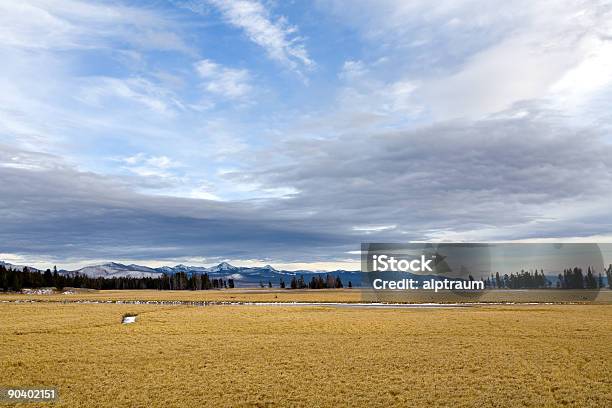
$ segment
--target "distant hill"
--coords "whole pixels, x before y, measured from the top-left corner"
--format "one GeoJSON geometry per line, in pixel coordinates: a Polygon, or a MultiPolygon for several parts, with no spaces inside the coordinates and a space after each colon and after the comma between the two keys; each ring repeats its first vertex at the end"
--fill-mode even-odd
{"type": "Polygon", "coordinates": [[[103,277],[101,278],[126,277],[138,278],[151,277],[160,277],[163,273],[159,271],[148,267],[133,264],[129,265],[113,262],[103,264],[88,266],[72,271],[61,271],[63,274],[70,275],[77,273],[93,278],[103,277]]]}
{"type": "Polygon", "coordinates": [[[190,266],[181,264],[174,266],[165,266],[154,268],[133,264],[127,265],[114,262],[88,266],[74,270],[63,270],[59,273],[66,275],[73,275],[77,273],[94,278],[132,277],[137,278],[149,277],[156,278],[165,274],[172,275],[179,272],[186,273],[187,275],[207,273],[211,278],[234,279],[239,286],[257,286],[262,282],[265,286],[271,281],[277,287],[282,278],[288,286],[293,277],[303,275],[306,282],[310,281],[312,276],[329,274],[340,278],[346,286],[350,280],[354,286],[358,286],[361,279],[360,271],[348,271],[340,270],[327,272],[303,270],[295,271],[278,270],[270,265],[259,267],[238,267],[225,262],[210,267],[190,266]]]}
{"type": "Polygon", "coordinates": [[[35,271],[40,272],[42,271],[38,269],[30,266],[18,265],[13,264],[2,261],[0,261],[0,266],[4,266],[6,269],[10,269],[22,271],[24,267],[26,267],[31,271],[35,271]]]}
{"type": "MultiPolygon", "coordinates": [[[[73,275],[77,273],[93,278],[104,278],[123,277],[142,278],[146,277],[157,278],[165,274],[172,275],[179,272],[186,273],[187,275],[207,273],[211,279],[234,279],[238,287],[251,287],[258,286],[260,282],[266,285],[271,282],[276,288],[282,279],[288,286],[293,277],[299,278],[302,274],[307,284],[314,276],[330,274],[335,277],[339,277],[345,286],[350,282],[354,286],[369,285],[369,282],[362,282],[362,274],[358,271],[337,270],[328,272],[304,270],[291,271],[275,269],[271,264],[259,267],[238,267],[225,262],[210,267],[196,266],[190,266],[181,264],[174,266],[165,266],[154,268],[133,264],[127,265],[115,262],[110,262],[101,264],[88,266],[74,270],[59,270],[60,274],[67,275],[73,275]]],[[[407,273],[387,273],[385,278],[390,279],[412,278],[421,281],[441,278],[436,275],[415,275],[407,273]]],[[[1,261],[0,265],[14,269],[23,270],[24,265],[16,265],[1,261]]],[[[557,276],[551,273],[545,276],[555,288],[557,281],[557,276]]],[[[31,271],[40,271],[39,269],[28,266],[31,271]]],[[[604,275],[604,281],[607,286],[607,280],[604,275]]]]}

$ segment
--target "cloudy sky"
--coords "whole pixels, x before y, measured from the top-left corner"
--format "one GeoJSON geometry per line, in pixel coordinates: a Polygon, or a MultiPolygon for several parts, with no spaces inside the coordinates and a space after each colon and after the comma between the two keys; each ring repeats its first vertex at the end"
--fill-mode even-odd
{"type": "Polygon", "coordinates": [[[333,268],[353,264],[361,242],[551,240],[556,241],[612,241],[612,3],[594,0],[492,1],[320,0],[314,2],[247,0],[89,1],[71,0],[0,1],[0,260],[46,266],[51,262],[67,267],[111,260],[157,265],[178,263],[211,264],[224,259],[237,264],[270,263],[282,267],[333,268]]]}

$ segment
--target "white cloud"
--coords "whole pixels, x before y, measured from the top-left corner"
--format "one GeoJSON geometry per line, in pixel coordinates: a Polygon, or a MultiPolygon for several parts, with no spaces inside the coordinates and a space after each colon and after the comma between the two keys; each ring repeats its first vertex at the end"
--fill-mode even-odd
{"type": "Polygon", "coordinates": [[[612,41],[599,38],[590,37],[585,39],[580,45],[583,51],[584,57],[576,66],[565,72],[563,76],[551,86],[551,92],[554,96],[555,101],[561,109],[572,109],[577,108],[588,102],[593,95],[604,89],[609,89],[612,81],[612,41]]]}
{"type": "Polygon", "coordinates": [[[99,4],[73,0],[25,0],[0,2],[0,47],[8,47],[30,49],[83,49],[116,47],[117,40],[145,49],[155,49],[174,50],[188,53],[192,51],[178,35],[170,30],[169,22],[151,11],[114,4],[99,4]]]}
{"type": "Polygon", "coordinates": [[[240,69],[228,68],[207,59],[203,59],[195,64],[195,68],[199,75],[204,81],[204,89],[210,93],[232,99],[238,99],[244,97],[253,89],[249,83],[251,77],[247,69],[240,69]]]}
{"type": "MultiPolygon", "coordinates": [[[[166,83],[149,74],[151,57],[158,57],[150,50],[177,51],[182,54],[172,53],[173,58],[192,57],[192,49],[183,42],[184,28],[178,25],[170,13],[162,13],[153,7],[135,7],[122,5],[117,2],[97,2],[66,0],[0,1],[0,89],[0,139],[27,149],[66,154],[77,146],[89,146],[97,141],[100,134],[105,139],[121,136],[123,141],[140,134],[148,141],[165,130],[160,124],[170,123],[177,113],[190,105],[181,101],[180,86],[166,83]]],[[[85,159],[81,152],[75,154],[72,159],[94,167],[91,156],[85,159]]],[[[167,68],[163,62],[156,60],[155,64],[160,71],[167,68]]]]}
{"type": "Polygon", "coordinates": [[[479,118],[507,110],[517,104],[537,101],[567,112],[580,106],[582,115],[590,109],[596,109],[594,97],[612,93],[612,9],[608,2],[599,0],[580,1],[564,0],[507,2],[503,3],[476,0],[431,2],[418,0],[409,2],[397,0],[319,0],[320,7],[337,15],[339,20],[355,28],[365,41],[388,58],[388,63],[376,68],[366,62],[346,62],[342,75],[345,80],[353,75],[354,83],[348,83],[349,90],[356,90],[367,101],[369,93],[375,101],[379,88],[374,88],[368,93],[363,83],[380,81],[408,82],[419,86],[403,94],[389,93],[392,106],[403,106],[408,110],[426,112],[430,121],[460,117],[479,118]],[[369,68],[364,76],[362,64],[369,68]]]}
{"type": "Polygon", "coordinates": [[[139,153],[132,156],[127,157],[123,160],[126,164],[133,165],[145,163],[146,164],[153,167],[163,169],[167,169],[176,166],[167,156],[148,156],[143,153],[139,153]]]}
{"type": "Polygon", "coordinates": [[[548,2],[544,4],[535,3],[527,7],[528,18],[504,39],[474,55],[455,74],[432,81],[424,92],[437,109],[439,117],[465,116],[474,117],[507,109],[517,102],[541,99],[548,99],[558,108],[569,108],[582,102],[595,91],[608,87],[611,81],[609,72],[612,67],[612,44],[609,39],[612,28],[610,21],[612,14],[609,9],[601,8],[598,1],[584,3],[568,2],[548,2]]]}
{"type": "Polygon", "coordinates": [[[451,117],[478,117],[484,114],[498,112],[511,107],[513,103],[524,100],[538,99],[545,96],[550,86],[564,74],[576,61],[570,49],[541,52],[534,48],[530,36],[522,36],[509,39],[474,56],[456,74],[432,80],[426,84],[423,92],[431,105],[436,107],[435,114],[437,118],[443,119],[451,117]]]}
{"type": "Polygon", "coordinates": [[[486,29],[490,35],[471,40],[481,40],[495,36],[501,31],[511,30],[523,17],[528,16],[530,1],[522,0],[501,3],[484,0],[441,0],[434,2],[426,0],[317,0],[320,10],[332,13],[340,17],[339,21],[355,28],[363,38],[374,43],[379,47],[409,47],[426,45],[435,42],[439,36],[446,36],[450,29],[456,30],[446,37],[461,46],[463,31],[471,31],[472,35],[476,29],[486,29]],[[453,34],[458,36],[453,39],[453,34]]]}
{"type": "MultiPolygon", "coordinates": [[[[421,101],[415,93],[419,90],[420,82],[406,78],[401,78],[397,80],[389,80],[385,78],[376,78],[372,73],[371,67],[361,62],[350,61],[345,63],[340,75],[345,85],[337,92],[337,111],[322,120],[331,122],[334,127],[340,125],[340,130],[350,128],[352,132],[356,129],[369,130],[369,126],[377,126],[383,123],[387,125],[403,123],[408,120],[412,120],[420,114],[422,109],[421,101]]],[[[321,116],[313,119],[321,123],[321,116]]]]}
{"type": "Polygon", "coordinates": [[[171,197],[178,197],[219,201],[224,200],[219,195],[219,187],[206,179],[206,175],[186,174],[186,166],[164,155],[152,155],[141,152],[130,156],[114,159],[123,164],[123,169],[136,176],[136,180],[132,180],[139,191],[148,194],[171,197]]]}
{"type": "Polygon", "coordinates": [[[109,98],[118,98],[139,104],[157,113],[162,114],[173,115],[178,110],[184,109],[184,105],[180,101],[173,93],[166,88],[157,85],[146,79],[137,77],[124,79],[107,77],[90,77],[82,80],[82,85],[80,93],[77,97],[84,102],[95,105],[100,105],[109,98]]]}
{"type": "Polygon", "coordinates": [[[260,1],[250,0],[207,0],[219,10],[230,24],[243,30],[250,40],[265,49],[270,58],[279,62],[291,69],[298,72],[304,68],[309,69],[315,66],[306,49],[301,38],[296,35],[297,28],[289,25],[284,17],[282,17],[273,22],[269,11],[260,1]]]}
{"type": "Polygon", "coordinates": [[[163,178],[173,178],[176,176],[170,171],[177,166],[171,159],[166,156],[150,156],[143,153],[138,153],[138,154],[120,159],[120,161],[124,162],[128,170],[140,176],[147,177],[153,176],[163,178]]]}
{"type": "Polygon", "coordinates": [[[210,183],[204,182],[199,186],[193,189],[189,192],[188,197],[199,199],[219,201],[222,201],[221,197],[212,192],[214,190],[214,186],[210,183]]]}
{"type": "Polygon", "coordinates": [[[349,60],[344,62],[341,72],[339,74],[339,78],[346,80],[354,80],[359,78],[368,73],[368,69],[362,61],[356,60],[349,60]]]}
{"type": "Polygon", "coordinates": [[[395,229],[398,226],[394,225],[379,225],[377,226],[353,226],[352,229],[354,231],[364,232],[367,233],[374,232],[378,232],[395,229]]]}

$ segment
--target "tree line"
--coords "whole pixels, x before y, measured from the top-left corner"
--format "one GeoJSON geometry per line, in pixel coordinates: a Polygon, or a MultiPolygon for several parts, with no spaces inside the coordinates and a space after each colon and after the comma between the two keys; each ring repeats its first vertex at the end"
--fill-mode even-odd
{"type": "MultiPolygon", "coordinates": [[[[542,268],[539,273],[537,269],[534,271],[529,271],[521,270],[520,272],[501,275],[497,272],[486,279],[483,279],[486,288],[515,289],[526,289],[549,288],[553,287],[553,283],[545,275],[542,268]]],[[[563,273],[558,274],[557,281],[554,286],[559,289],[596,289],[605,287],[603,275],[594,271],[590,266],[585,273],[580,267],[569,268],[564,269],[563,273]]],[[[612,288],[612,263],[605,271],[607,279],[608,287],[612,288]]]]}
{"type": "MultiPolygon", "coordinates": [[[[84,288],[102,290],[141,289],[172,290],[201,290],[234,288],[236,284],[235,279],[210,278],[208,274],[188,274],[184,272],[178,272],[174,274],[164,274],[159,277],[115,277],[107,278],[101,277],[93,278],[79,273],[63,274],[58,273],[57,268],[48,269],[43,272],[24,267],[23,270],[8,268],[0,264],[0,288],[4,291],[19,291],[23,288],[34,288],[54,287],[60,291],[67,287],[74,288],[84,288]]],[[[341,278],[327,274],[325,277],[319,276],[314,276],[307,282],[302,274],[299,278],[293,277],[288,285],[281,278],[279,288],[302,289],[344,288],[341,278]]],[[[348,281],[348,287],[352,289],[352,282],[348,281]]],[[[268,287],[272,288],[272,282],[268,281],[268,287]]],[[[264,287],[263,281],[259,286],[264,287]]]]}
{"type": "MultiPolygon", "coordinates": [[[[340,277],[339,276],[335,277],[332,275],[326,274],[324,279],[321,275],[312,276],[310,281],[307,282],[302,274],[298,279],[296,276],[293,276],[290,282],[289,287],[291,289],[326,289],[343,288],[344,286],[340,277]]],[[[280,284],[280,288],[285,288],[286,284],[282,278],[280,284]]],[[[348,288],[352,288],[352,283],[350,280],[348,283],[348,288]]]]}
{"type": "MultiPolygon", "coordinates": [[[[131,277],[93,278],[77,273],[67,275],[58,273],[56,268],[48,269],[43,272],[24,267],[23,270],[8,268],[0,264],[0,289],[5,290],[19,291],[23,288],[31,288],[54,287],[61,291],[66,287],[77,288],[102,289],[146,289],[169,290],[200,290],[234,288],[236,283],[233,279],[210,278],[208,274],[188,274],[184,272],[178,272],[172,275],[164,274],[159,277],[149,277],[135,278],[131,277]]],[[[522,270],[520,272],[501,275],[497,272],[484,279],[485,288],[516,289],[552,288],[553,284],[545,275],[543,270],[528,271],[522,270]]],[[[554,287],[561,289],[591,289],[604,288],[604,280],[601,273],[596,273],[590,266],[585,272],[579,267],[565,269],[562,273],[558,274],[557,281],[554,287]]],[[[288,284],[281,278],[279,287],[283,289],[318,289],[343,288],[344,285],[340,277],[328,274],[324,275],[314,275],[308,282],[302,274],[298,277],[294,276],[288,284]]],[[[612,264],[605,270],[608,286],[612,289],[612,264]]],[[[352,288],[352,282],[348,281],[348,288],[352,288]]],[[[269,281],[267,286],[271,288],[273,283],[269,281]]],[[[263,281],[259,286],[264,287],[263,281]]]]}
{"type": "Polygon", "coordinates": [[[101,277],[93,278],[77,273],[65,275],[59,273],[55,267],[52,272],[49,268],[43,272],[32,270],[24,266],[23,270],[8,268],[0,264],[0,288],[4,291],[19,291],[23,288],[31,288],[54,287],[60,291],[67,287],[75,288],[104,289],[146,289],[169,290],[202,290],[228,288],[235,288],[235,281],[231,279],[211,278],[206,274],[194,274],[188,275],[184,272],[178,272],[172,275],[164,274],[158,278],[152,277],[135,278],[131,277],[115,277],[107,278],[101,277]]]}
{"type": "MultiPolygon", "coordinates": [[[[576,267],[563,270],[563,274],[559,274],[557,283],[558,287],[565,289],[595,289],[604,287],[603,276],[599,273],[597,278],[589,266],[586,273],[583,273],[582,269],[576,267]]],[[[612,264],[606,271],[608,279],[609,286],[611,282],[610,277],[612,274],[612,264]]]]}

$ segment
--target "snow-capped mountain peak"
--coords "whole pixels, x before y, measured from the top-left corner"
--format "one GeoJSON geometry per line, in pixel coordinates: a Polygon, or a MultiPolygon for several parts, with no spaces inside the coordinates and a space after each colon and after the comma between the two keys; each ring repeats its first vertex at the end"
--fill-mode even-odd
{"type": "Polygon", "coordinates": [[[68,273],[78,273],[93,278],[102,277],[106,277],[110,278],[115,277],[132,277],[136,278],[147,277],[158,277],[162,273],[149,267],[133,264],[129,265],[113,262],[109,262],[104,264],[87,266],[68,273]]]}
{"type": "MultiPolygon", "coordinates": [[[[316,274],[323,273],[341,276],[343,281],[353,280],[353,285],[359,281],[358,271],[341,271],[325,272],[301,270],[297,271],[277,270],[271,265],[247,267],[237,267],[223,261],[217,265],[209,267],[179,264],[175,266],[164,266],[155,268],[134,264],[127,265],[116,262],[108,262],[100,264],[87,266],[76,270],[59,270],[60,274],[73,275],[77,273],[92,278],[150,278],[159,278],[165,274],[171,276],[177,273],[184,273],[190,276],[194,274],[208,274],[210,279],[232,279],[238,282],[243,286],[256,286],[262,283],[272,282],[277,285],[283,279],[287,285],[292,277],[303,275],[306,281],[316,274]]],[[[24,267],[0,261],[0,265],[20,269],[24,267]]]]}
{"type": "Polygon", "coordinates": [[[240,269],[226,262],[221,262],[221,263],[215,266],[209,268],[207,269],[211,272],[234,271],[240,269]]]}
{"type": "Polygon", "coordinates": [[[31,271],[41,271],[38,269],[30,266],[24,265],[17,265],[2,261],[0,261],[0,266],[4,266],[6,269],[10,269],[22,271],[26,267],[31,271]]]}

